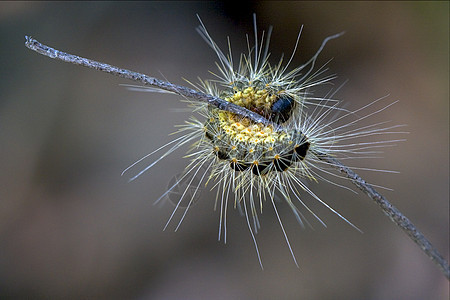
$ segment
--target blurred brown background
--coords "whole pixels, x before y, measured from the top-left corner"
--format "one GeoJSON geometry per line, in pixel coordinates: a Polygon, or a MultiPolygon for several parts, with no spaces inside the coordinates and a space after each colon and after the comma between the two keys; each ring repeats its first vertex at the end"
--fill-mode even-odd
{"type": "Polygon", "coordinates": [[[318,194],[361,229],[362,235],[318,204],[312,207],[329,226],[324,228],[309,218],[315,229],[301,230],[287,207],[278,205],[300,267],[295,267],[270,205],[261,218],[262,228],[257,237],[265,269],[261,271],[245,221],[236,211],[229,211],[228,244],[217,241],[219,212],[213,210],[213,199],[207,193],[189,213],[179,231],[162,230],[173,208],[170,204],[160,207],[151,205],[165,190],[171,178],[187,164],[179,151],[131,184],[119,174],[128,165],[171,139],[168,134],[188,117],[188,113],[173,111],[184,107],[177,96],[129,91],[119,83],[132,83],[105,74],[45,58],[24,48],[24,36],[29,35],[59,49],[184,84],[184,79],[210,78],[216,58],[195,30],[198,13],[219,45],[226,47],[226,36],[230,36],[235,53],[246,49],[245,33],[253,37],[252,12],[256,12],[260,30],[274,24],[271,50],[275,62],[283,52],[290,55],[301,24],[305,25],[293,66],[305,62],[316,50],[326,36],[345,30],[344,36],[329,43],[319,59],[319,65],[333,58],[329,66],[338,75],[337,84],[350,79],[336,97],[345,100],[350,108],[357,108],[388,94],[390,101],[401,101],[378,116],[380,121],[392,120],[397,124],[408,124],[407,141],[387,149],[382,159],[361,162],[361,166],[401,171],[397,174],[360,172],[366,180],[395,189],[383,193],[426,235],[448,260],[449,247],[449,2],[274,2],[242,3],[238,6],[205,2],[0,2],[0,165],[0,299],[393,299],[448,299],[448,281],[413,242],[386,217],[368,198],[324,183],[318,194]]]}

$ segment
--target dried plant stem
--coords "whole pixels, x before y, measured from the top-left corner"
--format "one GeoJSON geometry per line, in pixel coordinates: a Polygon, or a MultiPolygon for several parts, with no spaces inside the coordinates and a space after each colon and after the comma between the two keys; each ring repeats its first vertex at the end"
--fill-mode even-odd
{"type": "Polygon", "coordinates": [[[447,262],[434,247],[431,243],[415,226],[409,219],[405,216],[382,195],[375,190],[371,185],[367,183],[356,173],[336,159],[326,154],[320,153],[314,153],[318,158],[334,167],[342,173],[353,182],[356,186],[370,197],[382,210],[387,216],[411,238],[425,253],[442,271],[447,278],[450,279],[450,269],[447,262]]]}
{"type": "MultiPolygon", "coordinates": [[[[283,127],[270,121],[258,114],[235,104],[202,92],[182,86],[175,85],[169,82],[160,80],[146,75],[74,55],[63,52],[42,44],[33,38],[26,36],[25,46],[38,53],[51,58],[105,72],[110,74],[164,90],[198,101],[205,102],[219,109],[232,112],[248,118],[255,122],[273,126],[278,130],[283,130],[283,127]]],[[[315,152],[315,155],[321,160],[329,164],[345,175],[348,178],[361,190],[369,196],[395,224],[403,230],[425,253],[442,271],[447,279],[450,279],[450,268],[447,262],[440,254],[437,250],[419,230],[396,208],[383,196],[376,191],[371,185],[367,183],[357,174],[338,160],[327,154],[315,152]]]]}
{"type": "Polygon", "coordinates": [[[187,87],[175,85],[169,82],[160,80],[141,73],[136,72],[120,68],[104,63],[99,62],[89,59],[63,52],[42,44],[36,40],[26,35],[26,47],[38,53],[51,58],[74,64],[83,66],[110,74],[154,87],[180,95],[184,97],[198,101],[205,102],[216,107],[221,110],[225,110],[247,117],[256,122],[274,126],[274,128],[280,129],[279,125],[268,120],[260,115],[245,108],[224,100],[187,87]]]}

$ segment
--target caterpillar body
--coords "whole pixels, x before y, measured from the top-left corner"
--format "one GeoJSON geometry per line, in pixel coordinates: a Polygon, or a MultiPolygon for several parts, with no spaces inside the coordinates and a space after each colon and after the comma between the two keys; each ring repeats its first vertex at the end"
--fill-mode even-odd
{"type": "MultiPolygon", "coordinates": [[[[323,225],[326,224],[302,201],[306,195],[311,196],[352,226],[357,228],[317,196],[305,182],[322,180],[338,185],[325,177],[329,175],[340,176],[332,173],[330,166],[320,160],[317,156],[323,153],[338,157],[372,157],[378,154],[380,149],[401,140],[389,139],[384,141],[358,142],[359,138],[398,133],[398,125],[387,126],[387,122],[377,122],[367,125],[360,126],[361,121],[373,116],[387,108],[394,103],[359,116],[359,114],[373,107],[377,100],[355,111],[349,111],[340,107],[340,102],[332,98],[333,94],[326,97],[318,97],[310,93],[311,88],[331,81],[335,76],[327,76],[325,67],[315,68],[316,59],[327,42],[341,35],[337,34],[326,38],[314,56],[302,66],[288,70],[298,46],[301,29],[290,59],[283,65],[283,58],[275,65],[270,64],[268,51],[271,32],[270,28],[264,41],[264,32],[259,40],[255,19],[255,46],[249,47],[249,53],[241,55],[238,64],[234,65],[232,53],[225,55],[211,37],[202,22],[198,30],[204,39],[217,54],[219,71],[214,80],[202,80],[193,86],[207,93],[246,108],[281,126],[282,130],[266,124],[257,123],[243,116],[211,106],[206,103],[190,101],[193,110],[200,115],[201,119],[193,117],[178,129],[179,137],[144,157],[148,157],[166,148],[166,152],[131,179],[136,178],[180,147],[191,144],[191,148],[186,157],[191,160],[184,171],[156,202],[178,190],[175,207],[165,227],[170,223],[178,210],[184,209],[175,231],[179,228],[188,211],[198,197],[202,186],[209,185],[216,190],[215,206],[220,211],[219,238],[226,242],[227,212],[230,207],[238,208],[243,212],[262,268],[262,263],[255,236],[260,227],[258,215],[268,201],[275,212],[294,262],[298,266],[295,256],[277,209],[276,197],[284,199],[302,226],[307,222],[301,210],[306,210],[323,225]]],[[[136,165],[142,158],[124,171],[136,165]]]]}

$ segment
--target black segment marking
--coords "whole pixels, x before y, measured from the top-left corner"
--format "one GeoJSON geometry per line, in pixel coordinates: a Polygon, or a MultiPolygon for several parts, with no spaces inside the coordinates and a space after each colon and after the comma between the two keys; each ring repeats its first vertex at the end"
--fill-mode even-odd
{"type": "Polygon", "coordinates": [[[295,147],[295,151],[300,158],[300,160],[302,160],[304,159],[306,155],[308,150],[309,150],[310,144],[309,142],[304,142],[304,143],[300,145],[295,147]]]}
{"type": "Polygon", "coordinates": [[[268,168],[270,163],[271,162],[267,163],[262,162],[257,164],[254,163],[252,166],[252,170],[253,174],[258,175],[264,175],[268,173],[270,169],[268,168]]]}

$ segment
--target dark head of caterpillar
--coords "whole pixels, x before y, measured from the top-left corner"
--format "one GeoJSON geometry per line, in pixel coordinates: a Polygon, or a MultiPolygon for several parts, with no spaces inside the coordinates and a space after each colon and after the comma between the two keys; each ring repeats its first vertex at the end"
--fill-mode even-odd
{"type": "Polygon", "coordinates": [[[291,97],[287,95],[281,95],[272,105],[271,107],[269,119],[274,122],[278,124],[281,124],[286,122],[290,117],[295,106],[295,100],[291,97]]]}

